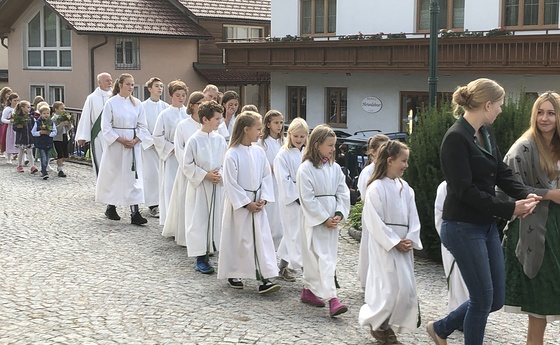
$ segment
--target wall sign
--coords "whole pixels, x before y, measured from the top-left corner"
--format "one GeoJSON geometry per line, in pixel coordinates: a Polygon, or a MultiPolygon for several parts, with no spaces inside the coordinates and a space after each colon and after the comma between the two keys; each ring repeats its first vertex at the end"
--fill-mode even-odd
{"type": "Polygon", "coordinates": [[[382,104],[381,100],[376,97],[372,96],[363,99],[361,103],[363,110],[369,113],[375,113],[379,112],[382,108],[382,104]]]}

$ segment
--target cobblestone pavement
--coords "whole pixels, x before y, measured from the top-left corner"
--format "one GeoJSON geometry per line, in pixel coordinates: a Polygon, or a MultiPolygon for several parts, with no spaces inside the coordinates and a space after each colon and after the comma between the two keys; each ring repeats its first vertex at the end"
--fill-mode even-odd
{"type": "MultiPolygon", "coordinates": [[[[186,257],[186,251],[160,235],[162,229],[152,217],[144,227],[129,225],[129,210],[118,208],[123,220],[116,222],[103,217],[104,205],[94,203],[94,179],[90,167],[67,163],[65,180],[53,175],[47,182],[28,173],[17,173],[14,165],[6,165],[4,158],[0,160],[0,344],[335,344],[375,344],[366,328],[358,325],[357,314],[363,302],[363,294],[355,277],[358,243],[343,230],[340,237],[338,276],[340,284],[339,298],[350,307],[349,312],[336,318],[328,317],[327,308],[314,308],[300,302],[301,277],[294,283],[281,283],[283,287],[280,292],[266,296],[258,295],[256,281],[248,281],[245,290],[232,290],[213,275],[207,276],[194,272],[194,259],[186,257]]],[[[423,323],[443,315],[445,311],[446,290],[442,267],[422,259],[416,260],[418,290],[423,323]]],[[[524,344],[526,317],[498,312],[490,316],[485,344],[524,344]]],[[[422,326],[416,332],[399,336],[403,344],[430,344],[422,326]]],[[[547,329],[546,344],[560,344],[559,323],[553,323],[547,329]]],[[[460,335],[454,334],[449,344],[463,344],[460,335]]]]}

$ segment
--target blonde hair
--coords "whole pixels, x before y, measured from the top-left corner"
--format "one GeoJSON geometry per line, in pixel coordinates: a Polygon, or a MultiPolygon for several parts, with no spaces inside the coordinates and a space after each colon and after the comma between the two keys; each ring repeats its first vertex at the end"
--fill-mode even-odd
{"type": "Polygon", "coordinates": [[[287,130],[287,137],[282,147],[285,149],[295,148],[294,147],[292,143],[291,137],[294,133],[299,132],[301,131],[306,133],[306,135],[309,135],[309,128],[306,122],[303,118],[298,117],[292,120],[287,130]]]}
{"type": "Polygon", "coordinates": [[[149,79],[145,84],[147,88],[151,88],[155,82],[161,82],[163,81],[159,78],[157,77],[153,77],[149,79]]]}
{"type": "Polygon", "coordinates": [[[247,104],[242,107],[241,112],[246,111],[251,111],[259,113],[257,112],[259,112],[257,106],[256,106],[253,104],[247,104]]]}
{"type": "Polygon", "coordinates": [[[504,98],[505,92],[503,88],[498,83],[493,80],[485,78],[480,78],[470,82],[470,83],[465,86],[459,86],[453,94],[454,114],[456,118],[460,117],[461,109],[465,111],[471,111],[479,109],[489,101],[493,103],[504,98]]]}
{"type": "MultiPolygon", "coordinates": [[[[130,79],[134,80],[134,79],[132,75],[127,73],[124,73],[119,76],[119,78],[114,82],[112,94],[114,96],[120,93],[121,89],[121,85],[124,83],[125,79],[131,78],[130,79]]],[[[133,96],[132,95],[129,97],[132,104],[136,106],[136,103],[133,96]]]]}
{"type": "Polygon", "coordinates": [[[55,101],[52,106],[53,111],[56,112],[60,107],[64,105],[64,103],[60,101],[55,101]]]}
{"type": "MultiPolygon", "coordinates": [[[[309,136],[307,142],[302,158],[302,161],[308,160],[312,163],[315,168],[319,168],[322,163],[322,158],[319,151],[318,146],[324,143],[328,138],[333,137],[336,139],[336,135],[332,129],[332,128],[325,124],[316,126],[309,136]]],[[[329,159],[332,164],[334,161],[334,153],[329,159]]]]}
{"type": "Polygon", "coordinates": [[[230,138],[229,148],[231,148],[240,145],[244,137],[245,133],[245,127],[251,127],[255,126],[258,121],[262,121],[261,115],[255,112],[247,111],[241,113],[236,117],[233,128],[230,138]]]}
{"type": "Polygon", "coordinates": [[[29,106],[31,106],[30,102],[26,100],[21,100],[16,106],[14,110],[14,114],[30,115],[28,114],[23,114],[21,108],[26,105],[29,106]]]}
{"type": "Polygon", "coordinates": [[[205,93],[208,91],[212,90],[213,91],[219,92],[219,90],[217,86],[212,84],[207,84],[203,90],[202,92],[205,93]]]}
{"type": "Polygon", "coordinates": [[[367,183],[367,187],[375,180],[384,178],[387,174],[388,168],[388,158],[396,159],[400,154],[403,150],[409,150],[407,145],[397,140],[390,140],[380,146],[376,155],[375,162],[374,171],[367,183]]]}
{"type": "Polygon", "coordinates": [[[560,158],[560,95],[557,93],[552,91],[548,91],[536,99],[532,108],[530,122],[530,128],[521,137],[532,138],[535,142],[538,150],[540,165],[540,167],[547,175],[551,179],[557,178],[559,175],[556,165],[556,161],[560,158]],[[551,140],[551,144],[553,147],[551,152],[542,133],[538,128],[537,120],[540,106],[546,101],[550,102],[554,109],[556,121],[556,129],[551,140]]]}
{"type": "Polygon", "coordinates": [[[48,110],[50,114],[51,110],[51,109],[47,102],[41,102],[37,105],[38,107],[39,114],[43,112],[43,110],[48,110]]]}
{"type": "Polygon", "coordinates": [[[194,109],[194,105],[204,99],[205,97],[203,93],[199,91],[194,91],[189,97],[187,107],[187,113],[191,115],[192,115],[194,109]]]}
{"type": "MultiPolygon", "coordinates": [[[[270,135],[270,128],[268,128],[268,126],[272,121],[275,117],[283,117],[282,113],[276,110],[269,110],[265,115],[263,119],[263,129],[261,139],[262,144],[266,149],[265,139],[269,137],[270,135]]],[[[284,132],[282,128],[282,132],[280,134],[280,143],[283,144],[284,138],[284,132]]]]}

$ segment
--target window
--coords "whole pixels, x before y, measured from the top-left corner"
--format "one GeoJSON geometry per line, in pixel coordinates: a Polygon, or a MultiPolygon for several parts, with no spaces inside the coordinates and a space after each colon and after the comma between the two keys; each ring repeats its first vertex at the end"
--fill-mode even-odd
{"type": "Polygon", "coordinates": [[[45,100],[45,85],[31,85],[30,88],[30,100],[33,101],[36,96],[42,96],[45,100]]]}
{"type": "Polygon", "coordinates": [[[321,35],[335,34],[336,30],[336,8],[337,4],[336,0],[301,0],[301,7],[300,11],[301,15],[301,35],[321,35]]]}
{"type": "Polygon", "coordinates": [[[334,127],[347,127],[347,88],[326,88],[326,98],[327,102],[326,107],[327,114],[326,115],[326,122],[330,125],[334,127]]]}
{"type": "Polygon", "coordinates": [[[64,87],[62,86],[49,86],[48,101],[51,105],[56,101],[60,101],[64,103],[65,102],[65,98],[64,87]]]}
{"type": "Polygon", "coordinates": [[[65,87],[61,85],[41,84],[34,84],[30,86],[30,96],[31,101],[37,96],[42,96],[45,101],[51,105],[56,101],[60,101],[64,103],[65,101],[65,87]]]}
{"type": "Polygon", "coordinates": [[[504,0],[504,9],[503,22],[504,26],[514,27],[531,26],[541,26],[558,27],[559,5],[559,0],[504,0]]]}
{"type": "MultiPolygon", "coordinates": [[[[401,118],[399,131],[401,132],[412,133],[414,125],[417,123],[420,112],[429,106],[429,93],[425,92],[406,91],[401,93],[401,118]]],[[[449,102],[452,98],[452,93],[446,92],[437,92],[437,105],[439,106],[443,100],[449,102]]]]}
{"type": "Polygon", "coordinates": [[[244,26],[240,26],[224,25],[224,41],[229,42],[240,40],[247,40],[256,39],[264,37],[264,27],[244,26]]]}
{"type": "Polygon", "coordinates": [[[306,99],[307,101],[306,92],[306,87],[288,86],[287,89],[287,108],[288,112],[287,117],[287,122],[290,122],[294,119],[298,117],[306,119],[306,99]]]}
{"type": "Polygon", "coordinates": [[[70,69],[72,65],[71,60],[71,32],[55,13],[49,7],[45,6],[27,23],[27,31],[26,54],[25,59],[27,68],[38,69],[70,69]]]}
{"type": "Polygon", "coordinates": [[[118,69],[140,69],[139,48],[139,42],[138,38],[116,38],[115,55],[115,59],[116,63],[115,68],[118,69]]]}
{"type": "MultiPolygon", "coordinates": [[[[438,18],[438,29],[451,29],[458,28],[462,29],[464,26],[464,14],[465,0],[438,0],[440,10],[438,18]]],[[[431,0],[420,0],[419,9],[419,22],[418,29],[421,31],[430,30],[430,6],[431,0]]]]}

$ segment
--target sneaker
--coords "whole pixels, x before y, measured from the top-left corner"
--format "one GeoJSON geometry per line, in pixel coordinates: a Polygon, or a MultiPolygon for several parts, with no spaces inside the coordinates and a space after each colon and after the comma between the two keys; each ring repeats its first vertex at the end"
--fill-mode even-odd
{"type": "Polygon", "coordinates": [[[215,270],[214,269],[209,263],[205,261],[205,257],[203,256],[199,256],[201,257],[197,257],[197,263],[195,267],[195,270],[202,273],[203,274],[210,274],[214,273],[215,270]]]}
{"type": "Polygon", "coordinates": [[[38,170],[35,166],[32,166],[30,170],[30,174],[34,174],[39,171],[38,170]]]}
{"type": "Polygon", "coordinates": [[[44,180],[48,180],[49,176],[48,174],[44,174],[46,175],[42,175],[42,179],[44,180]]]}
{"type": "Polygon", "coordinates": [[[131,224],[138,225],[142,225],[147,223],[149,221],[141,215],[140,212],[137,212],[132,215],[131,216],[131,224]]]}
{"type": "Polygon", "coordinates": [[[233,288],[236,289],[243,289],[244,287],[244,285],[240,278],[228,278],[228,285],[233,288]]]}
{"type": "Polygon", "coordinates": [[[287,267],[280,269],[279,275],[284,281],[291,282],[295,282],[296,278],[295,278],[287,267]]]}
{"type": "Polygon", "coordinates": [[[61,178],[67,177],[67,176],[61,169],[58,173],[58,177],[63,177],[61,178]]]}
{"type": "Polygon", "coordinates": [[[259,294],[264,294],[272,292],[276,292],[280,290],[281,288],[281,286],[270,282],[270,281],[265,282],[259,286],[258,291],[259,294]]]}
{"type": "Polygon", "coordinates": [[[25,172],[24,171],[23,167],[21,165],[17,167],[17,171],[21,173],[25,172]]]}
{"type": "Polygon", "coordinates": [[[159,206],[158,208],[157,206],[149,210],[149,214],[150,216],[155,218],[159,218],[160,214],[159,210],[159,206]]]}
{"type": "Polygon", "coordinates": [[[324,307],[326,303],[315,295],[313,293],[311,290],[303,288],[302,290],[301,297],[301,302],[309,304],[318,307],[324,307]]]}
{"type": "Polygon", "coordinates": [[[108,205],[106,210],[105,213],[105,214],[108,219],[117,221],[121,219],[121,218],[118,214],[114,205],[108,205]]]}
{"type": "Polygon", "coordinates": [[[329,311],[329,315],[332,317],[342,314],[348,311],[348,307],[340,302],[337,298],[333,298],[329,300],[329,307],[330,305],[329,311]]]}
{"type": "Polygon", "coordinates": [[[370,333],[374,339],[375,339],[382,344],[385,344],[387,340],[387,338],[386,331],[382,330],[383,329],[373,330],[373,329],[370,324],[370,333]]]}
{"type": "Polygon", "coordinates": [[[431,339],[433,340],[436,345],[447,345],[447,340],[440,337],[439,336],[435,331],[434,327],[434,323],[435,322],[431,321],[426,325],[426,330],[431,339]]]}

